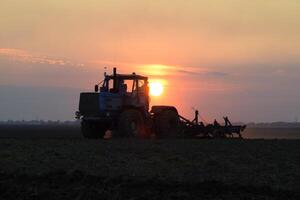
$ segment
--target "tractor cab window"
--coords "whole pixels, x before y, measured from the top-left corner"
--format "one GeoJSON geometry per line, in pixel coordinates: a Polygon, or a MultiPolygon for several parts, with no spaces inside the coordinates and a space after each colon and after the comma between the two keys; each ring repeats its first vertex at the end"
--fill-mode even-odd
{"type": "Polygon", "coordinates": [[[146,91],[146,87],[145,80],[135,80],[134,83],[133,89],[133,93],[136,93],[134,94],[139,93],[137,94],[145,93],[146,91]]]}
{"type": "Polygon", "coordinates": [[[138,91],[141,93],[145,93],[146,89],[146,87],[145,80],[138,80],[138,87],[139,87],[138,91]]]}
{"type": "Polygon", "coordinates": [[[122,80],[121,84],[120,85],[120,89],[121,93],[128,94],[128,93],[132,93],[133,89],[134,82],[132,81],[134,80],[122,80]]]}
{"type": "Polygon", "coordinates": [[[134,95],[138,93],[145,93],[147,88],[146,89],[146,85],[147,85],[145,80],[139,80],[121,79],[117,79],[116,88],[114,88],[114,80],[112,79],[108,79],[104,80],[103,84],[100,90],[103,92],[118,93],[126,95],[134,95]]]}
{"type": "Polygon", "coordinates": [[[103,84],[101,88],[100,89],[101,92],[111,92],[113,89],[113,80],[107,79],[106,78],[103,82],[103,84]]]}

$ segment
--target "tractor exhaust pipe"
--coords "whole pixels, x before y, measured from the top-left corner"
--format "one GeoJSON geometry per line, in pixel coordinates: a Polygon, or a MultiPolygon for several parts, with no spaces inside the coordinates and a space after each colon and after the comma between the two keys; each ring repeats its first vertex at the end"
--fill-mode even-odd
{"type": "Polygon", "coordinates": [[[118,90],[117,86],[118,88],[117,77],[117,70],[115,66],[113,69],[113,89],[115,92],[118,90]]]}
{"type": "Polygon", "coordinates": [[[116,78],[117,70],[114,66],[113,70],[113,74],[114,78],[116,78]]]}

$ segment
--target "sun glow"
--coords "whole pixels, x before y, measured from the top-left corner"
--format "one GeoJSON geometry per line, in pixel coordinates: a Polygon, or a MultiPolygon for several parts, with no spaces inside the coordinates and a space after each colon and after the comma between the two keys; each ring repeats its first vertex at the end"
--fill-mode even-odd
{"type": "Polygon", "coordinates": [[[149,85],[150,91],[150,95],[154,96],[158,96],[162,95],[164,88],[163,89],[163,84],[161,82],[157,81],[150,81],[149,85]]]}
{"type": "Polygon", "coordinates": [[[143,65],[141,68],[142,73],[146,74],[150,76],[161,76],[169,74],[167,73],[168,69],[172,68],[169,66],[157,64],[150,64],[148,65],[143,65]]]}

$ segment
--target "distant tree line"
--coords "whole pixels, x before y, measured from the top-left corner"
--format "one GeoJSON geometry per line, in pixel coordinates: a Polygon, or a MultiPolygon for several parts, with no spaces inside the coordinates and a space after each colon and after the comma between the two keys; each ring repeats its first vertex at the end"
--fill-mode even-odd
{"type": "MultiPolygon", "coordinates": [[[[0,126],[1,124],[4,125],[79,125],[81,121],[77,120],[64,121],[56,120],[8,120],[6,121],[0,121],[0,126]]],[[[259,123],[252,122],[246,124],[248,128],[300,128],[300,122],[277,122],[259,123]]],[[[236,125],[242,125],[246,123],[238,122],[232,123],[236,125]]]]}
{"type": "Polygon", "coordinates": [[[251,122],[253,123],[248,123],[247,125],[248,127],[259,128],[300,128],[300,122],[279,122],[263,123],[257,123],[251,122]]]}
{"type": "Polygon", "coordinates": [[[53,120],[8,120],[6,121],[0,121],[0,124],[9,125],[59,125],[77,125],[81,122],[76,120],[71,121],[67,121],[53,120]]]}

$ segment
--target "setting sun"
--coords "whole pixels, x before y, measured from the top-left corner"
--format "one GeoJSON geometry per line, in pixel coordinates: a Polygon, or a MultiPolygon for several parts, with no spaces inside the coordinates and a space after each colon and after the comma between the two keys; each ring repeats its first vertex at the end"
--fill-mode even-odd
{"type": "Polygon", "coordinates": [[[163,84],[159,82],[155,81],[156,82],[151,82],[149,83],[150,91],[150,95],[155,96],[160,96],[163,92],[163,84]]]}

